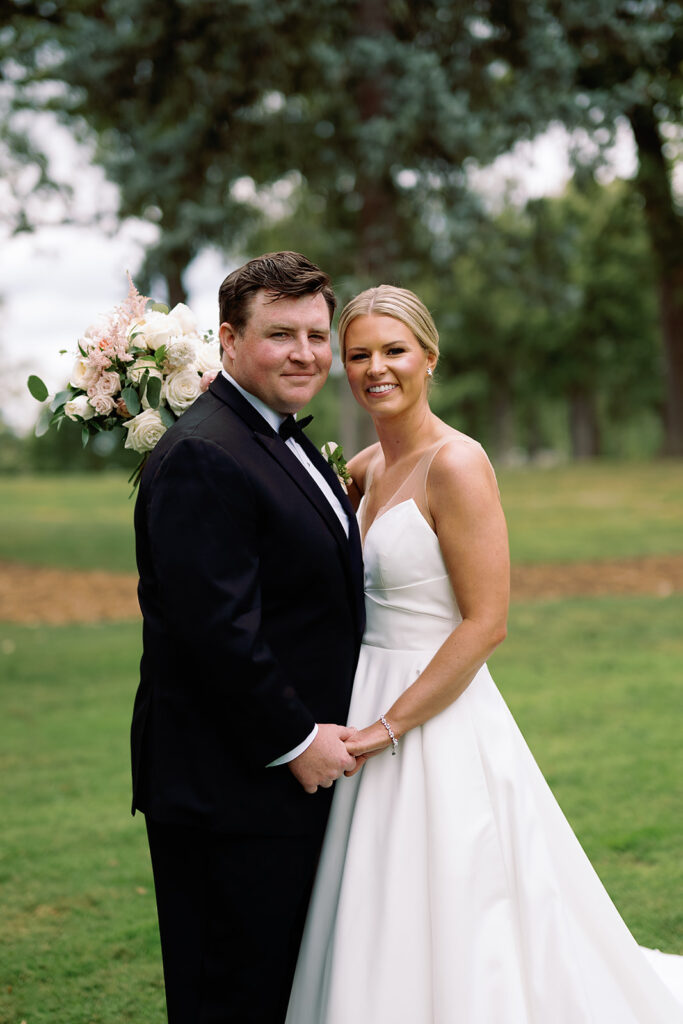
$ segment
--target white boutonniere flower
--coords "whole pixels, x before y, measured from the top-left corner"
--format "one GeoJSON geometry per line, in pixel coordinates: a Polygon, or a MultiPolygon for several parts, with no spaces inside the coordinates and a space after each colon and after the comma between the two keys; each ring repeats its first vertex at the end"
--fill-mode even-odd
{"type": "Polygon", "coordinates": [[[345,492],[348,493],[348,486],[352,481],[343,452],[342,446],[332,440],[322,445],[321,452],[336,474],[345,492]]]}

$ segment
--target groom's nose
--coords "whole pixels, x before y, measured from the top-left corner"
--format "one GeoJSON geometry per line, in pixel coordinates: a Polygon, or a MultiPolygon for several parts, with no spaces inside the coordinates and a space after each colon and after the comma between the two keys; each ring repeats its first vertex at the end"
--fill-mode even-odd
{"type": "Polygon", "coordinates": [[[289,353],[289,358],[294,362],[309,364],[314,361],[315,355],[313,351],[309,340],[307,334],[296,336],[295,341],[289,353]]]}

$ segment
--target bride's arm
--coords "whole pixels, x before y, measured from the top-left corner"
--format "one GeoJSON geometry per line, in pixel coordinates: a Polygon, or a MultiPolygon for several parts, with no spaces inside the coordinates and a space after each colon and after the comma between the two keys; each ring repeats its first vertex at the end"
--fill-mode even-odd
{"type": "MultiPolygon", "coordinates": [[[[385,717],[397,738],[444,710],[464,691],[488,657],[505,637],[509,595],[509,559],[506,527],[494,474],[483,450],[469,444],[443,446],[433,461],[428,477],[428,498],[441,550],[463,620],[442,645],[416,681],[385,712],[385,717]]],[[[380,750],[392,745],[386,727],[379,721],[357,733],[347,744],[349,752],[357,756],[380,750]]]]}

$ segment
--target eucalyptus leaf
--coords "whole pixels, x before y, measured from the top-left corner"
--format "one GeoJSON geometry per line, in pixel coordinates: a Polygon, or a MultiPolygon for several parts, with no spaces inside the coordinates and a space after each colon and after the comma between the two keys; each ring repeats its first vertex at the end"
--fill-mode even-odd
{"type": "Polygon", "coordinates": [[[150,377],[146,386],[146,398],[151,408],[158,409],[160,402],[162,381],[157,377],[150,377]]]}
{"type": "Polygon", "coordinates": [[[45,406],[41,411],[37,422],[34,431],[35,436],[38,437],[44,436],[50,428],[52,417],[49,409],[45,406]]]}
{"type": "Polygon", "coordinates": [[[83,449],[87,446],[90,438],[90,434],[87,427],[84,425],[81,430],[81,438],[83,449]]]}
{"type": "Polygon", "coordinates": [[[131,387],[125,387],[121,393],[121,395],[131,416],[137,416],[141,410],[141,406],[140,399],[136,390],[131,387]]]}
{"type": "Polygon", "coordinates": [[[71,400],[73,393],[69,388],[56,394],[49,405],[50,410],[54,412],[63,407],[67,401],[71,400]]]}
{"type": "Polygon", "coordinates": [[[29,375],[27,382],[27,386],[30,393],[37,401],[42,402],[48,397],[48,389],[44,382],[36,375],[29,375]]]}
{"type": "Polygon", "coordinates": [[[169,306],[164,303],[158,302],[152,302],[150,308],[151,310],[167,314],[169,313],[169,306]]]}
{"type": "Polygon", "coordinates": [[[158,411],[163,424],[168,428],[172,426],[176,421],[177,417],[173,413],[167,406],[161,406],[158,411]]]}

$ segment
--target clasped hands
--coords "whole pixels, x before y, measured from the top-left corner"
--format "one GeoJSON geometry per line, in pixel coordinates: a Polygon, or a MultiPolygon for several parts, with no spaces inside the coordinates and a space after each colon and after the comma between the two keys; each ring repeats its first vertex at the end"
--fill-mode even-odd
{"type": "Polygon", "coordinates": [[[366,761],[386,749],[391,743],[386,729],[378,722],[361,730],[352,727],[329,724],[319,724],[317,736],[305,751],[289,763],[289,769],[307,793],[315,793],[318,788],[330,788],[335,780],[343,774],[350,777],[357,773],[366,761]]]}

